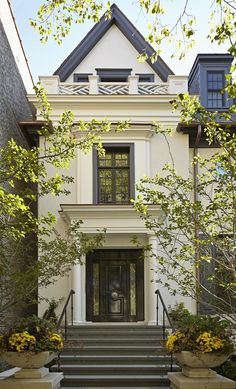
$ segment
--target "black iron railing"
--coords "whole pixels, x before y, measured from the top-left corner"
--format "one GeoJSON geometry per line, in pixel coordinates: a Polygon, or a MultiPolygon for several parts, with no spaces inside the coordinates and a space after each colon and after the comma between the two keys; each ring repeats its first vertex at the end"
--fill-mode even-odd
{"type": "MultiPolygon", "coordinates": [[[[165,341],[167,336],[167,328],[173,330],[174,328],[172,321],[169,314],[166,306],[159,290],[158,289],[154,292],[157,296],[156,311],[156,324],[162,326],[162,333],[163,341],[165,341]],[[162,319],[160,319],[160,311],[162,311],[162,319]]],[[[170,369],[172,372],[173,368],[173,355],[171,352],[170,357],[170,369]]]]}
{"type": "MultiPolygon", "coordinates": [[[[71,289],[68,296],[63,308],[60,316],[57,323],[57,329],[63,331],[64,339],[67,340],[68,322],[68,316],[67,311],[69,308],[69,303],[70,305],[70,319],[71,325],[73,325],[74,317],[74,305],[73,296],[75,293],[75,291],[71,289]]],[[[57,367],[59,373],[61,370],[61,363],[60,352],[58,352],[57,359],[57,367]]]]}
{"type": "Polygon", "coordinates": [[[68,322],[68,310],[69,308],[70,309],[70,322],[73,327],[74,308],[73,296],[75,293],[75,291],[71,289],[69,294],[65,303],[57,324],[57,329],[64,329],[64,336],[65,340],[67,340],[68,322]],[[70,308],[69,307],[69,303],[70,304],[70,308]]]}

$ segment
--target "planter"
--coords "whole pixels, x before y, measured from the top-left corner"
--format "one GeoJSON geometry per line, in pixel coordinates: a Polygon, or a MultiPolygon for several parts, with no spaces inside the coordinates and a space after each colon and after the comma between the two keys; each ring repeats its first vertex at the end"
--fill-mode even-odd
{"type": "Polygon", "coordinates": [[[183,365],[182,372],[185,376],[190,377],[216,377],[216,372],[210,369],[211,368],[219,366],[223,363],[229,358],[230,354],[226,354],[208,353],[193,353],[189,351],[182,351],[182,352],[174,354],[177,360],[183,365]]]}
{"type": "Polygon", "coordinates": [[[31,352],[21,352],[23,353],[7,351],[1,354],[2,358],[12,366],[21,368],[22,369],[14,374],[15,378],[41,378],[47,374],[48,374],[49,370],[43,367],[51,361],[55,357],[55,353],[47,351],[37,352],[39,353],[31,352]]]}

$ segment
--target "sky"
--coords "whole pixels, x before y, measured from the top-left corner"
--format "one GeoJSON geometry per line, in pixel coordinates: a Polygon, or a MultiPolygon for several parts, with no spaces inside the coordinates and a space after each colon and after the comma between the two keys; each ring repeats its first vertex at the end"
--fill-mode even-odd
{"type": "MultiPolygon", "coordinates": [[[[45,44],[40,43],[39,35],[29,24],[29,19],[35,17],[38,8],[43,2],[43,0],[11,0],[12,8],[31,72],[35,81],[39,75],[51,75],[59,66],[92,27],[94,23],[88,22],[84,23],[86,24],[73,26],[70,35],[66,37],[60,46],[52,40],[45,44]]],[[[196,29],[196,46],[188,52],[186,59],[180,61],[176,58],[170,58],[174,51],[173,45],[166,44],[161,56],[162,58],[173,71],[175,74],[184,75],[188,74],[198,53],[223,53],[227,52],[227,45],[220,46],[211,43],[207,36],[209,32],[209,17],[211,10],[212,0],[189,0],[189,7],[188,12],[195,16],[197,20],[196,29]]],[[[148,32],[146,16],[141,12],[137,4],[137,0],[119,0],[114,1],[145,37],[148,32]]],[[[179,16],[180,12],[184,5],[185,0],[163,0],[163,4],[167,5],[166,21],[173,24],[179,16]]]]}

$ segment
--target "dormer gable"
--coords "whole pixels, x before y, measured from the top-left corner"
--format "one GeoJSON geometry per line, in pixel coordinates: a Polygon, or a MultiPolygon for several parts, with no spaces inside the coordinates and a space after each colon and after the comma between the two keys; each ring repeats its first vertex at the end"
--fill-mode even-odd
{"type": "MultiPolygon", "coordinates": [[[[86,77],[91,73],[88,71],[78,72],[77,70],[81,64],[92,51],[102,40],[104,38],[108,39],[112,34],[117,36],[121,33],[124,39],[128,40],[130,44],[135,51],[135,57],[137,62],[137,55],[139,54],[146,53],[149,57],[156,51],[146,42],[144,38],[132,23],[127,18],[114,3],[111,7],[112,15],[110,19],[106,19],[105,15],[102,16],[99,23],[96,24],[79,44],[65,60],[55,72],[54,75],[59,75],[61,83],[69,79],[71,82],[73,77],[75,81],[74,74],[78,74],[79,83],[80,82],[86,81],[86,77]],[[117,32],[119,29],[119,34],[117,32]]],[[[163,82],[167,82],[168,75],[172,75],[173,73],[169,67],[165,63],[158,55],[157,61],[153,63],[148,59],[145,61],[146,67],[144,74],[140,71],[139,75],[140,79],[146,78],[147,82],[152,82],[154,73],[163,82]]],[[[124,60],[123,66],[116,67],[117,70],[127,69],[127,66],[124,60]]],[[[100,71],[107,69],[106,64],[103,69],[99,65],[100,71]]],[[[122,56],[122,51],[120,51],[120,55],[122,56]]],[[[105,54],[104,56],[104,65],[105,63],[105,54]]]]}

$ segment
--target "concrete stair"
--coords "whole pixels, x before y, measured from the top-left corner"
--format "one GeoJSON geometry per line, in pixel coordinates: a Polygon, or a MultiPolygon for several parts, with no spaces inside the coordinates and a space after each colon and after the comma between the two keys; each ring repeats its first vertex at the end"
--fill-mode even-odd
{"type": "MultiPolygon", "coordinates": [[[[86,325],[69,327],[67,344],[61,354],[61,371],[65,374],[62,383],[62,388],[88,388],[92,387],[101,388],[126,388],[130,387],[157,388],[166,389],[170,386],[167,374],[170,370],[170,357],[166,352],[162,338],[162,329],[158,327],[135,324],[126,325],[108,324],[90,324],[86,325]]],[[[50,370],[57,371],[57,366],[54,365],[50,370]]],[[[177,366],[173,365],[173,370],[178,370],[177,366]]]]}

